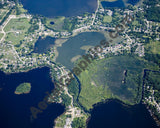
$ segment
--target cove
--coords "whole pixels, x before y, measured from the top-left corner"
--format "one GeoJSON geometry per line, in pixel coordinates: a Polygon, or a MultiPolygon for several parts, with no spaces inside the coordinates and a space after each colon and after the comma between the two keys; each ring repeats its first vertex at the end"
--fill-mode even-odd
{"type": "Polygon", "coordinates": [[[73,37],[69,38],[66,42],[62,44],[62,46],[57,48],[59,54],[57,58],[56,57],[56,62],[58,62],[70,69],[72,69],[74,65],[74,62],[71,61],[73,57],[75,57],[79,55],[81,56],[86,54],[84,49],[81,48],[84,46],[95,46],[100,44],[100,41],[105,39],[105,37],[102,33],[98,32],[84,32],[82,33],[81,33],[73,37]]]}
{"type": "Polygon", "coordinates": [[[20,0],[20,1],[23,5],[24,8],[28,10],[29,13],[33,14],[37,14],[42,15],[46,17],[52,18],[56,16],[64,16],[68,17],[72,16],[76,16],[84,13],[87,12],[91,13],[95,11],[97,6],[97,0],[20,0]]]}
{"type": "Polygon", "coordinates": [[[36,119],[32,121],[30,119],[31,114],[30,109],[31,106],[38,108],[38,103],[41,102],[46,95],[46,90],[50,93],[54,88],[54,84],[53,84],[49,74],[50,70],[48,67],[42,67],[44,68],[39,68],[32,70],[28,72],[18,73],[8,74],[4,74],[4,73],[0,71],[0,88],[4,88],[0,91],[0,128],[52,128],[54,124],[54,120],[63,113],[65,108],[61,104],[57,104],[53,103],[54,104],[49,104],[47,108],[43,112],[38,114],[36,119]],[[24,82],[26,82],[31,83],[32,89],[31,87],[31,91],[29,94],[15,95],[14,92],[17,86],[24,82]]]}
{"type": "Polygon", "coordinates": [[[41,54],[47,52],[48,49],[49,51],[49,48],[55,44],[55,38],[48,36],[47,37],[43,39],[40,37],[39,38],[36,42],[34,47],[34,51],[33,52],[41,54]]]}
{"type": "Polygon", "coordinates": [[[140,104],[128,107],[123,105],[122,104],[121,102],[116,100],[113,100],[108,102],[94,106],[94,108],[91,112],[91,117],[88,123],[88,124],[87,128],[158,128],[158,127],[153,119],[150,115],[144,104],[140,104]]]}

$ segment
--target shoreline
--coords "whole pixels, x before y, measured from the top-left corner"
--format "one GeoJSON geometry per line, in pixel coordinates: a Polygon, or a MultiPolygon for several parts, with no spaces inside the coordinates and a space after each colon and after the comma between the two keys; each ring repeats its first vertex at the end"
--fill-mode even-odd
{"type": "Polygon", "coordinates": [[[144,104],[146,108],[150,114],[150,115],[153,119],[157,125],[159,128],[160,126],[160,120],[158,120],[158,119],[154,114],[149,108],[146,103],[143,102],[142,104],[144,104]]]}
{"type": "Polygon", "coordinates": [[[25,94],[29,94],[30,92],[30,91],[22,93],[18,92],[15,91],[14,94],[19,95],[25,94]]]}
{"type": "Polygon", "coordinates": [[[82,33],[95,32],[102,33],[104,36],[106,40],[110,40],[108,31],[104,31],[94,30],[87,30],[89,29],[78,32],[75,32],[70,36],[66,38],[59,38],[58,40],[58,37],[55,41],[55,45],[53,46],[55,51],[55,55],[54,59],[55,63],[57,58],[59,54],[59,53],[57,49],[58,47],[62,47],[63,44],[69,40],[69,39],[74,37],[82,33]]]}

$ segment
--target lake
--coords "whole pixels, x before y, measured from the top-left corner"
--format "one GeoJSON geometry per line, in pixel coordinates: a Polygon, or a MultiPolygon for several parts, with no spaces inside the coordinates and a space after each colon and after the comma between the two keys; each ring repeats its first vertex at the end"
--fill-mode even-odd
{"type": "Polygon", "coordinates": [[[29,13],[34,14],[38,14],[51,18],[57,16],[65,16],[67,17],[72,16],[76,16],[82,14],[86,12],[94,12],[96,10],[97,6],[97,0],[20,0],[20,1],[23,5],[25,9],[27,9],[29,13]]]}
{"type": "Polygon", "coordinates": [[[118,1],[110,2],[105,1],[101,2],[101,3],[103,7],[103,8],[110,7],[125,7],[125,5],[123,1],[124,0],[116,0],[118,1]]]}
{"type": "Polygon", "coordinates": [[[141,0],[128,0],[127,3],[134,5],[135,5],[141,0]]]}
{"type": "Polygon", "coordinates": [[[59,53],[58,58],[57,56],[56,62],[58,62],[70,69],[72,69],[74,65],[74,62],[72,60],[74,57],[79,56],[85,55],[86,53],[85,47],[89,46],[93,46],[100,45],[100,41],[105,39],[104,35],[102,33],[96,32],[85,32],[81,33],[73,37],[69,38],[66,42],[62,44],[62,47],[58,47],[57,49],[59,53]]]}
{"type": "Polygon", "coordinates": [[[43,39],[40,37],[39,38],[36,42],[34,47],[34,51],[33,52],[41,54],[47,52],[48,49],[49,51],[50,47],[52,47],[55,43],[55,38],[48,36],[47,37],[43,39]]]}
{"type": "Polygon", "coordinates": [[[91,112],[91,117],[88,123],[88,127],[86,128],[158,128],[154,120],[153,120],[145,106],[146,105],[140,104],[129,107],[125,107],[118,101],[113,100],[115,101],[110,101],[106,103],[95,106],[93,110],[91,112]]]}
{"type": "Polygon", "coordinates": [[[63,113],[65,108],[62,105],[53,103],[53,104],[48,105],[47,109],[45,110],[41,113],[37,115],[37,119],[36,119],[31,122],[30,117],[31,116],[30,107],[34,107],[38,108],[38,103],[41,102],[46,95],[45,93],[46,91],[51,92],[52,89],[54,89],[54,84],[53,84],[49,74],[50,69],[46,67],[42,68],[40,68],[32,70],[28,72],[22,73],[16,73],[7,75],[2,72],[0,72],[0,87],[3,88],[0,92],[0,128],[52,128],[54,124],[54,120],[63,113]],[[31,91],[29,94],[15,95],[14,92],[17,86],[23,82],[27,82],[31,83],[32,89],[31,87],[31,91]]]}

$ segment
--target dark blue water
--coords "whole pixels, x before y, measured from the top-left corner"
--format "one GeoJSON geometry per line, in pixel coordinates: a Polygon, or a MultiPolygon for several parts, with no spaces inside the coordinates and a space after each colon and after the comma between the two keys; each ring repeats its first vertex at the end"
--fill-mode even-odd
{"type": "Polygon", "coordinates": [[[125,7],[125,5],[123,1],[124,0],[116,0],[118,1],[110,2],[105,1],[101,2],[103,7],[103,8],[110,7],[125,7]]]}
{"type": "Polygon", "coordinates": [[[32,14],[39,14],[47,17],[64,16],[74,16],[82,14],[86,12],[94,12],[96,10],[97,4],[97,0],[20,0],[24,7],[26,9],[32,14]]]}
{"type": "Polygon", "coordinates": [[[128,0],[127,3],[134,5],[135,5],[141,0],[128,0]]]}
{"type": "Polygon", "coordinates": [[[55,43],[55,38],[47,36],[47,37],[43,39],[40,37],[39,38],[35,44],[34,51],[36,53],[43,53],[48,52],[46,51],[50,49],[50,47],[52,47],[55,43]]]}
{"type": "Polygon", "coordinates": [[[52,25],[56,24],[54,22],[50,22],[51,26],[52,25]]]}
{"type": "Polygon", "coordinates": [[[45,67],[44,68],[32,70],[28,72],[24,73],[20,73],[7,75],[2,72],[0,72],[0,87],[4,89],[0,92],[0,128],[52,128],[54,124],[53,122],[55,118],[60,115],[64,112],[64,108],[62,105],[58,104],[52,104],[48,105],[47,109],[46,109],[41,113],[37,115],[37,119],[36,119],[31,122],[30,117],[31,116],[30,107],[34,107],[38,108],[38,103],[44,100],[42,99],[46,96],[45,92],[47,91],[51,92],[50,91],[55,88],[49,76],[49,68],[45,67]],[[32,89],[31,87],[31,92],[28,94],[18,95],[14,94],[14,92],[16,88],[19,84],[24,82],[28,82],[31,83],[32,89]]]}
{"type": "Polygon", "coordinates": [[[99,105],[95,107],[94,108],[91,113],[91,118],[88,124],[88,127],[86,128],[158,128],[155,122],[152,118],[147,110],[143,104],[139,104],[131,107],[125,107],[119,102],[115,101],[111,101],[104,104],[99,105]]]}

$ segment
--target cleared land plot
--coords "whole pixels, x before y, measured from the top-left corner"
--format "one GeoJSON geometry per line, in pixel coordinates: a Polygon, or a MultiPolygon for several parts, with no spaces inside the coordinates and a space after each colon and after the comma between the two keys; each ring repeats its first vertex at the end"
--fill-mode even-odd
{"type": "Polygon", "coordinates": [[[25,36],[25,35],[23,32],[22,34],[18,33],[15,33],[11,32],[13,33],[8,33],[5,39],[5,40],[9,42],[10,41],[11,41],[13,45],[19,44],[21,40],[23,40],[25,36]]]}
{"type": "Polygon", "coordinates": [[[154,41],[156,42],[152,42],[146,45],[145,48],[149,50],[154,54],[160,54],[160,41],[154,41]]]}
{"type": "Polygon", "coordinates": [[[28,30],[31,25],[29,24],[29,20],[26,18],[21,18],[17,19],[12,19],[7,25],[4,30],[5,30],[6,34],[6,36],[5,40],[12,43],[14,45],[20,44],[20,40],[21,41],[25,38],[26,34],[27,31],[28,33],[28,30]]]}
{"type": "Polygon", "coordinates": [[[105,23],[109,23],[112,22],[112,17],[110,16],[104,16],[103,19],[104,24],[105,23]]]}
{"type": "Polygon", "coordinates": [[[29,19],[25,18],[19,18],[17,19],[11,19],[10,21],[4,29],[5,32],[14,31],[27,31],[30,26],[29,21],[29,19]]]}

